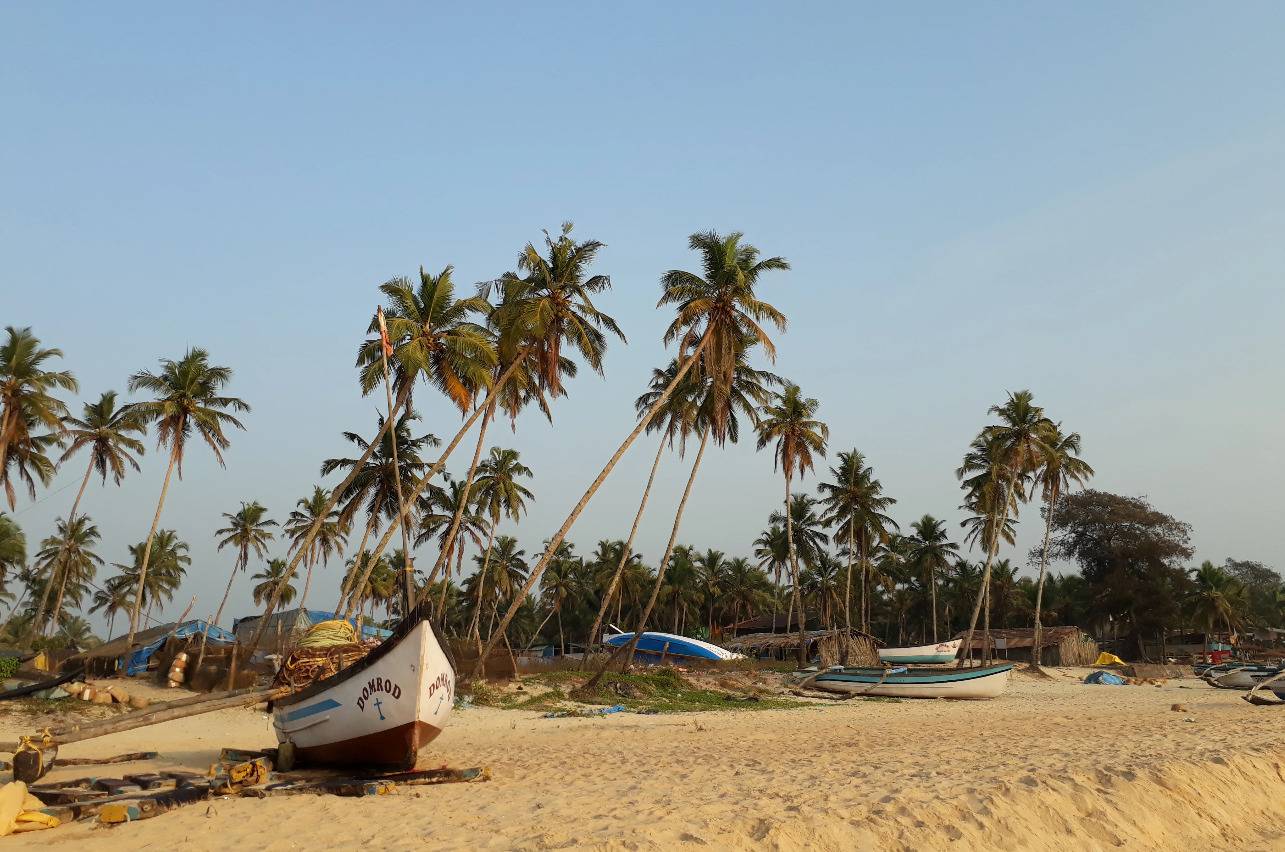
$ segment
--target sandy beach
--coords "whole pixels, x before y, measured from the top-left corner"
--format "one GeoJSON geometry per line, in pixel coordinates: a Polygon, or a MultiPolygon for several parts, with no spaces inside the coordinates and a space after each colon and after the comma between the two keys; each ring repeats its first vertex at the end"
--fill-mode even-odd
{"type": "MultiPolygon", "coordinates": [[[[546,719],[533,712],[472,708],[457,712],[447,733],[422,754],[421,766],[490,766],[491,782],[403,789],[390,796],[357,800],[307,796],[254,800],[222,799],[113,829],[81,824],[4,840],[7,848],[255,849],[353,848],[410,849],[664,849],[690,847],[778,849],[1268,849],[1285,847],[1285,710],[1251,707],[1236,692],[1214,690],[1191,678],[1156,686],[1103,687],[1082,685],[1076,670],[1061,670],[1049,681],[1019,675],[1003,698],[990,702],[856,701],[783,710],[652,715],[621,714],[597,719],[546,719]]],[[[98,756],[145,749],[160,751],[156,767],[208,768],[221,746],[262,747],[274,744],[266,714],[246,709],[181,720],[67,748],[67,756],[98,756]]],[[[84,776],[85,769],[65,768],[50,774],[53,779],[84,776]]],[[[6,738],[23,726],[11,715],[2,721],[6,738]]]]}

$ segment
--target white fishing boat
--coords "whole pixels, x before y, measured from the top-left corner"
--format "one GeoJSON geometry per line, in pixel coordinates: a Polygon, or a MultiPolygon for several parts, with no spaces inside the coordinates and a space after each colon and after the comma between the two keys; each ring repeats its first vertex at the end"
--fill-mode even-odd
{"type": "Polygon", "coordinates": [[[1201,676],[1213,687],[1231,689],[1251,689],[1259,683],[1282,672],[1282,667],[1270,665],[1225,663],[1205,670],[1201,676]]]}
{"type": "Polygon", "coordinates": [[[963,639],[955,639],[930,645],[896,648],[879,649],[879,657],[882,662],[896,665],[913,664],[929,664],[940,665],[955,660],[963,639]]]}
{"type": "Polygon", "coordinates": [[[964,668],[907,669],[903,666],[884,669],[872,668],[845,668],[837,666],[819,673],[807,679],[806,684],[829,691],[857,695],[910,698],[988,699],[1000,696],[1007,686],[1013,666],[1010,662],[986,667],[964,668]]]}
{"type": "Polygon", "coordinates": [[[452,710],[456,675],[427,617],[427,609],[421,605],[399,624],[391,636],[361,659],[337,673],[273,703],[273,722],[279,743],[292,745],[295,762],[301,765],[354,766],[405,769],[414,768],[418,751],[440,734],[452,710]]]}

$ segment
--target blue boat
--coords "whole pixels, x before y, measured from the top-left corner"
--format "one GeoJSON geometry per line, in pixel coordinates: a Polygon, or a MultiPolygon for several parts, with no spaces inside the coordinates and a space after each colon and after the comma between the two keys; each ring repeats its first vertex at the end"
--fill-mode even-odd
{"type": "MultiPolygon", "coordinates": [[[[712,661],[738,659],[743,656],[701,640],[674,634],[648,631],[641,634],[635,653],[637,659],[652,662],[660,662],[690,660],[712,661]]],[[[616,634],[605,639],[605,644],[614,647],[621,647],[633,639],[634,632],[616,634]]]]}
{"type": "Polygon", "coordinates": [[[1013,666],[1010,662],[996,665],[973,668],[922,668],[912,669],[902,666],[884,669],[876,668],[845,668],[837,666],[820,672],[806,679],[803,683],[825,690],[855,695],[914,698],[984,699],[999,697],[1006,688],[1013,666]]]}

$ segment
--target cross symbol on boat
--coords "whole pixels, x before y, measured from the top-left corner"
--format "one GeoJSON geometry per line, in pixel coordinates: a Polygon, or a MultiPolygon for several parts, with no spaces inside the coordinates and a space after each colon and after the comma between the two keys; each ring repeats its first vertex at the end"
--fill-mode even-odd
{"type": "Polygon", "coordinates": [[[382,702],[378,697],[373,703],[379,715],[380,720],[385,720],[385,716],[382,712],[381,706],[382,702]]]}

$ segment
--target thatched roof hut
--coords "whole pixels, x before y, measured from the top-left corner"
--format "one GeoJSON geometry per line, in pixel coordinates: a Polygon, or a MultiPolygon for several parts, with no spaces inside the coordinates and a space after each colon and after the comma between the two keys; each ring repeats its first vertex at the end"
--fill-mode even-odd
{"type": "MultiPolygon", "coordinates": [[[[872,636],[857,630],[849,631],[837,629],[808,631],[804,634],[807,659],[818,658],[824,667],[846,661],[849,666],[878,665],[877,640],[872,636]]],[[[789,660],[797,654],[798,642],[798,633],[755,633],[722,640],[720,644],[729,650],[752,658],[789,660]]]]}
{"type": "MultiPolygon", "coordinates": [[[[1092,665],[1099,655],[1100,650],[1097,642],[1075,626],[1053,626],[1041,628],[1042,663],[1053,666],[1077,666],[1092,665]]],[[[991,628],[989,642],[993,657],[1014,661],[1031,661],[1034,642],[1034,628],[991,628]]],[[[974,634],[972,645],[973,656],[980,656],[983,651],[984,635],[980,628],[974,634]]],[[[963,639],[968,635],[966,630],[959,632],[954,638],[963,639]]],[[[968,654],[968,648],[963,648],[962,653],[968,654]]]]}

